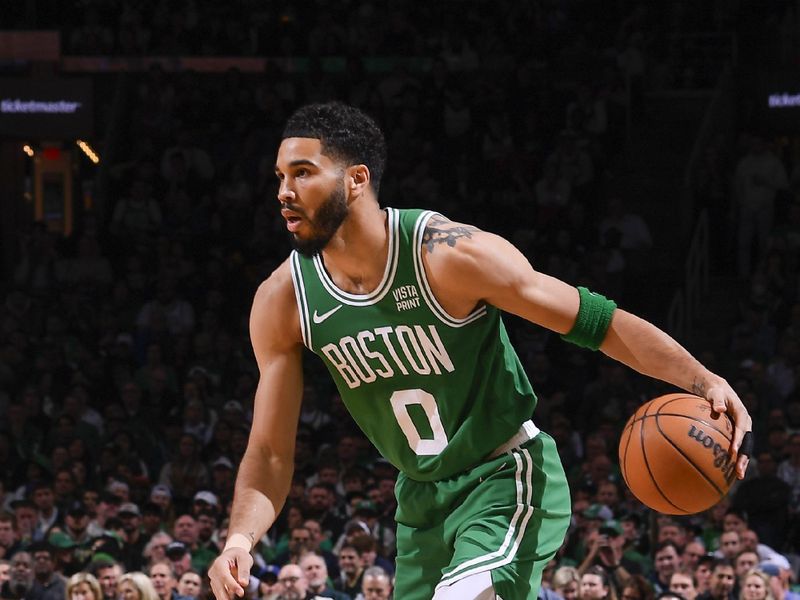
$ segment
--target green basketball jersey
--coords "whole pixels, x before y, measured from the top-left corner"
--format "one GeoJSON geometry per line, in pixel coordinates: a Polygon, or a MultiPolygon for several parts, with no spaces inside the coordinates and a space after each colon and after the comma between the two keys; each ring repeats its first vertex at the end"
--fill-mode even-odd
{"type": "Polygon", "coordinates": [[[433,295],[424,270],[421,253],[423,233],[432,211],[387,209],[390,237],[387,263],[381,283],[369,294],[352,294],[339,289],[327,273],[320,253],[309,259],[293,251],[290,261],[304,344],[323,359],[335,381],[343,401],[357,423],[385,458],[413,479],[423,482],[444,479],[473,466],[510,438],[531,415],[537,400],[506,332],[498,308],[482,304],[465,318],[457,319],[447,314],[433,295]]]}

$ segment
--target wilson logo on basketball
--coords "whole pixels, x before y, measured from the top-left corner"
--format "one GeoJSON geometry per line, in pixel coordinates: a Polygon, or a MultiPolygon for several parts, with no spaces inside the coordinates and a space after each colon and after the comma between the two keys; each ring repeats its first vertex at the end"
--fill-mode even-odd
{"type": "Polygon", "coordinates": [[[701,444],[713,454],[714,458],[713,465],[721,471],[727,483],[731,484],[735,477],[735,463],[732,463],[729,455],[726,449],[722,447],[719,443],[715,442],[713,438],[705,433],[702,429],[698,429],[693,425],[691,425],[688,434],[689,437],[694,439],[701,444]]]}

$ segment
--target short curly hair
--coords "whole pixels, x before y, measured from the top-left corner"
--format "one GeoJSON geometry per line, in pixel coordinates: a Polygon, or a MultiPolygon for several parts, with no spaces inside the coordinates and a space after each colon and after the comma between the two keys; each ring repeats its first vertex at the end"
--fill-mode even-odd
{"type": "Polygon", "coordinates": [[[300,108],[289,117],[283,132],[282,139],[294,137],[320,139],[323,154],[348,165],[363,164],[369,169],[371,185],[377,194],[386,161],[386,142],[382,131],[372,118],[359,109],[339,102],[330,102],[306,105],[300,108]]]}

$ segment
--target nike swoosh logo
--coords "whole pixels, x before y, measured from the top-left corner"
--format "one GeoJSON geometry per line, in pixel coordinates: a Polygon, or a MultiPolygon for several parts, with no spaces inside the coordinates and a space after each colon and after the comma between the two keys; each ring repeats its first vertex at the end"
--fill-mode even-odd
{"type": "Polygon", "coordinates": [[[340,309],[343,305],[341,304],[322,314],[318,314],[316,308],[312,316],[313,322],[316,324],[320,324],[322,323],[340,309]]]}

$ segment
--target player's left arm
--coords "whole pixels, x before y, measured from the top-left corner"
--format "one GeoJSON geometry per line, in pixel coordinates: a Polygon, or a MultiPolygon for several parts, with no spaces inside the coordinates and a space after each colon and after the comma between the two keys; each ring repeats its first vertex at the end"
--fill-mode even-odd
{"type": "MultiPolygon", "coordinates": [[[[575,324],[581,304],[581,298],[576,288],[558,279],[535,270],[524,256],[509,242],[498,236],[471,228],[470,233],[456,238],[453,243],[430,246],[425,250],[426,269],[434,287],[455,316],[461,316],[477,304],[485,302],[561,334],[569,332],[575,324]]],[[[599,349],[609,356],[646,375],[672,384],[709,399],[715,412],[730,414],[735,425],[731,451],[738,454],[745,432],[751,431],[752,421],[741,400],[725,379],[709,371],[672,337],[654,325],[618,307],[613,313],[599,349]]],[[[446,231],[463,231],[469,226],[448,221],[436,223],[440,238],[446,237],[446,231]]],[[[747,457],[742,453],[737,462],[737,474],[742,478],[747,465],[747,457]]]]}

